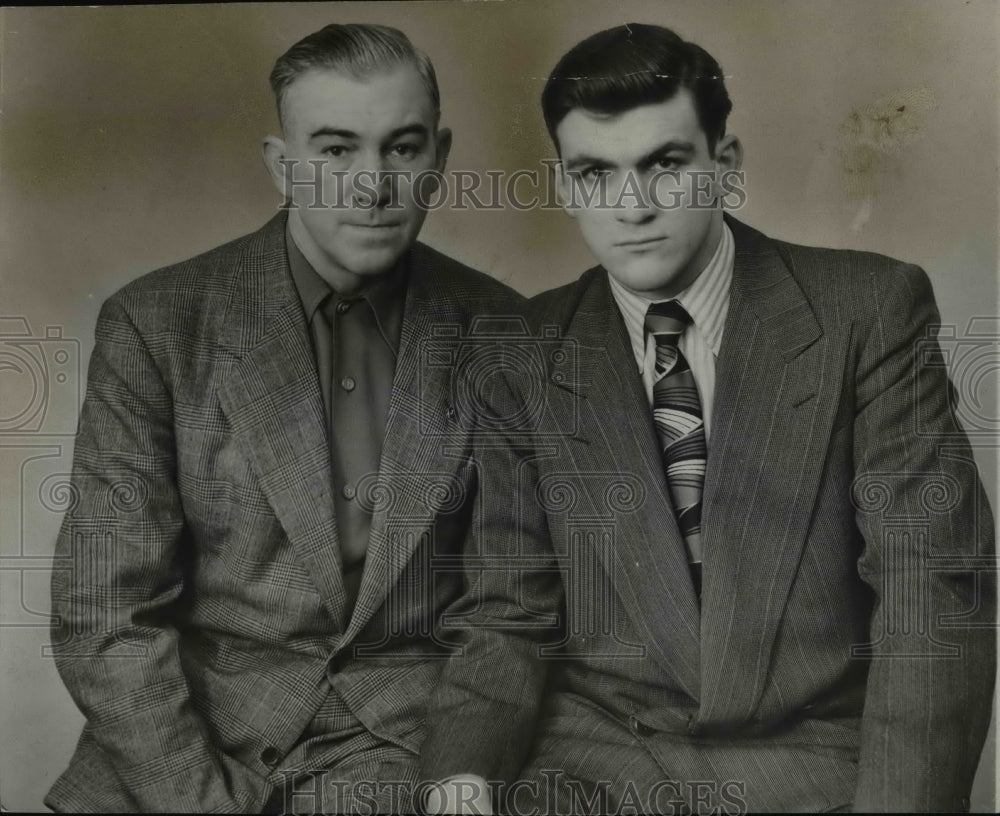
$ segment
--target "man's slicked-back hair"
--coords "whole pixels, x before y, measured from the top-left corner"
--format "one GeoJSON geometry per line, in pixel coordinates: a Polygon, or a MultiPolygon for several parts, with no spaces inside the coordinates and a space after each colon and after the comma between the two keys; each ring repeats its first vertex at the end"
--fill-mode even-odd
{"type": "Polygon", "coordinates": [[[579,43],[563,56],[551,73],[542,93],[542,109],[548,131],[558,149],[556,129],[566,115],[579,108],[602,114],[618,114],[639,106],[667,101],[683,87],[691,92],[701,127],[705,133],[712,156],[718,142],[725,134],[726,120],[732,107],[725,85],[721,68],[715,59],[698,45],[685,41],[670,29],[653,25],[630,23],[598,32],[579,43]]]}
{"type": "Polygon", "coordinates": [[[269,78],[277,103],[279,119],[283,122],[283,100],[290,85],[303,74],[314,69],[332,69],[358,79],[409,63],[415,67],[426,88],[434,110],[436,124],[440,111],[440,95],[434,68],[427,56],[415,48],[404,33],[393,27],[371,24],[330,24],[295,43],[276,61],[269,78]]]}

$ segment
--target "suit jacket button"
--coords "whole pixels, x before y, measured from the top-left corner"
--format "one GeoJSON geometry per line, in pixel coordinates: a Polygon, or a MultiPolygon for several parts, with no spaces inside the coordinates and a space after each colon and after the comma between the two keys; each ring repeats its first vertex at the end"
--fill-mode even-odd
{"type": "Polygon", "coordinates": [[[260,754],[260,758],[263,763],[270,766],[278,763],[281,758],[281,752],[275,747],[271,746],[264,749],[260,754]]]}
{"type": "Polygon", "coordinates": [[[688,719],[687,729],[689,734],[694,735],[698,735],[700,732],[700,727],[693,715],[688,719]]]}
{"type": "Polygon", "coordinates": [[[343,670],[346,657],[341,652],[333,655],[328,659],[327,668],[327,676],[332,679],[333,676],[343,670]]]}
{"type": "Polygon", "coordinates": [[[629,719],[630,728],[636,736],[643,738],[648,737],[655,733],[656,730],[639,721],[637,717],[631,716],[629,719]]]}

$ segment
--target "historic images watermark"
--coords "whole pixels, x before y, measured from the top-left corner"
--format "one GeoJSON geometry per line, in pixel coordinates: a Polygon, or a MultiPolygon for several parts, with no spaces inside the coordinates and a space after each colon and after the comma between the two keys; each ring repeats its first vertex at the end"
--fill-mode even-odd
{"type": "Polygon", "coordinates": [[[304,161],[284,159],[287,207],[340,210],[401,210],[408,199],[424,210],[529,210],[653,208],[665,211],[684,209],[741,209],[747,202],[744,170],[723,171],[663,169],[641,172],[561,173],[559,160],[541,160],[543,168],[483,171],[426,169],[416,173],[406,170],[330,170],[323,159],[304,161]],[[312,192],[307,197],[296,192],[312,192]]]}
{"type": "MultiPolygon", "coordinates": [[[[745,780],[726,779],[684,780],[661,779],[651,785],[640,785],[630,780],[621,781],[601,780],[584,783],[560,769],[541,769],[536,776],[510,782],[489,779],[487,786],[495,811],[516,816],[537,816],[548,813],[601,814],[624,814],[643,813],[676,814],[712,812],[718,814],[743,814],[747,812],[745,780]]],[[[432,780],[344,778],[326,769],[305,773],[289,769],[276,773],[283,781],[282,813],[349,813],[418,812],[429,795],[442,789],[444,783],[432,780]]],[[[457,789],[458,809],[471,808],[481,794],[478,784],[464,781],[448,782],[457,789]]]]}

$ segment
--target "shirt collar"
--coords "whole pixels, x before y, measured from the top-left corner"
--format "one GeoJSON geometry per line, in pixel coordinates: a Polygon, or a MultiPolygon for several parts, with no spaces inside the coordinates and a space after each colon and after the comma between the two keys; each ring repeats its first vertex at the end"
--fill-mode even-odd
{"type": "Polygon", "coordinates": [[[380,331],[393,349],[398,348],[402,322],[408,273],[408,253],[388,272],[380,276],[362,291],[348,296],[341,296],[318,274],[296,244],[290,230],[286,227],[285,236],[290,272],[301,302],[307,323],[311,322],[316,311],[328,296],[332,296],[335,304],[341,301],[356,302],[364,299],[371,307],[380,331]]]}
{"type": "Polygon", "coordinates": [[[311,322],[316,311],[325,298],[330,294],[331,288],[313,268],[296,244],[287,226],[284,234],[290,271],[296,289],[308,324],[311,322]]]}
{"type": "MultiPolygon", "coordinates": [[[[710,347],[715,357],[719,356],[728,308],[735,256],[734,241],[729,226],[723,223],[720,241],[712,258],[701,274],[685,289],[675,297],[691,316],[694,325],[710,347]]],[[[609,283],[624,320],[636,358],[642,361],[645,351],[645,338],[644,321],[649,305],[653,302],[628,289],[609,274],[609,283]]]]}

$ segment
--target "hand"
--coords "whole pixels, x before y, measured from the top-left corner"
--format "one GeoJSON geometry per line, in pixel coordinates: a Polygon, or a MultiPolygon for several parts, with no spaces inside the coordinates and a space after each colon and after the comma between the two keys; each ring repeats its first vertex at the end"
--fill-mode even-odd
{"type": "Polygon", "coordinates": [[[429,814],[493,814],[490,792],[486,780],[476,775],[468,774],[453,776],[439,783],[431,789],[425,798],[424,811],[429,814]]]}

